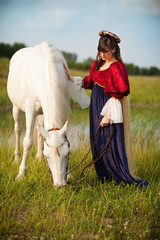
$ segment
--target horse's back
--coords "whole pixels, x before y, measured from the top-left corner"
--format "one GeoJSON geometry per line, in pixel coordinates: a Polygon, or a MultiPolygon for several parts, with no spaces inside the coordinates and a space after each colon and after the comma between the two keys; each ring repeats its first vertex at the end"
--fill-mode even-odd
{"type": "Polygon", "coordinates": [[[9,76],[8,81],[14,81],[15,84],[16,82],[19,78],[21,82],[25,82],[25,79],[27,82],[31,80],[33,81],[33,77],[35,76],[35,71],[37,71],[36,74],[42,71],[44,67],[45,55],[42,47],[40,47],[40,45],[35,46],[37,47],[30,47],[21,49],[16,52],[11,59],[9,69],[9,76]],[[38,68],[38,72],[37,70],[38,68]]]}
{"type": "Polygon", "coordinates": [[[7,87],[9,97],[13,104],[17,106],[22,111],[26,112],[29,105],[33,110],[40,114],[43,110],[44,115],[49,113],[50,109],[54,110],[51,113],[53,121],[56,122],[63,116],[63,123],[59,124],[60,126],[63,125],[68,117],[69,107],[69,98],[68,83],[66,75],[64,70],[63,63],[66,63],[64,58],[62,54],[58,49],[51,45],[47,42],[44,42],[34,47],[21,49],[14,54],[10,62],[10,68],[7,87]]]}
{"type": "Polygon", "coordinates": [[[45,87],[41,85],[43,84],[47,75],[47,65],[46,61],[47,61],[45,54],[44,48],[44,44],[41,44],[34,47],[30,47],[21,49],[16,52],[11,59],[9,69],[8,81],[7,86],[8,94],[13,104],[17,105],[21,102],[21,105],[25,105],[26,98],[35,101],[35,98],[39,98],[39,96],[41,93],[41,89],[45,87]]]}

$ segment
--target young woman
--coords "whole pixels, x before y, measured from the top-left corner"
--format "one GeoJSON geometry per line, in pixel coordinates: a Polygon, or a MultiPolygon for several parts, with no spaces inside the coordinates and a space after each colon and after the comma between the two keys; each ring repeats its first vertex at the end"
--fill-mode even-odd
{"type": "Polygon", "coordinates": [[[128,118],[125,107],[126,103],[125,97],[130,93],[130,90],[127,72],[125,66],[122,61],[118,44],[120,41],[119,37],[112,33],[107,31],[103,31],[99,32],[100,38],[98,46],[98,52],[96,61],[92,64],[89,75],[83,79],[81,78],[71,77],[66,67],[65,70],[69,80],[73,81],[77,86],[92,90],[90,108],[90,141],[92,148],[93,146],[97,131],[100,125],[101,128],[96,140],[94,148],[92,152],[94,160],[100,155],[111,135],[111,129],[110,125],[112,124],[113,134],[111,141],[104,155],[95,163],[95,167],[98,178],[102,183],[113,180],[118,184],[122,182],[132,184],[137,184],[141,186],[147,186],[149,181],[143,181],[133,176],[132,166],[134,165],[134,161],[132,157],[130,143],[129,135],[127,136],[130,130],[129,128],[124,131],[124,126],[123,121],[125,118],[125,125],[127,125],[128,118]],[[124,107],[123,112],[121,102],[123,103],[124,107]]]}

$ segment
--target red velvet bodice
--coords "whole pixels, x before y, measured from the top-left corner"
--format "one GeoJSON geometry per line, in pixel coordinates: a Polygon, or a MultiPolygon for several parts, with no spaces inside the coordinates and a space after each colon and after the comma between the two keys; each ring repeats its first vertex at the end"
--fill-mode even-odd
{"type": "Polygon", "coordinates": [[[130,89],[129,84],[127,71],[124,64],[123,63],[119,61],[112,63],[108,69],[100,71],[95,69],[96,61],[92,64],[89,76],[85,77],[84,80],[84,88],[89,89],[93,89],[94,85],[97,84],[102,87],[104,88],[105,95],[106,94],[110,96],[113,97],[120,99],[124,97],[122,96],[126,96],[130,93],[130,89]]]}

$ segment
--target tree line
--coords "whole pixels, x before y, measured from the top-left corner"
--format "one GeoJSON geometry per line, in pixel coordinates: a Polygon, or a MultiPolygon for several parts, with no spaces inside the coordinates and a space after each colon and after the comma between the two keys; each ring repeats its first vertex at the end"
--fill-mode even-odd
{"type": "Polygon", "coordinates": [[[16,51],[17,51],[22,48],[26,47],[26,45],[22,43],[15,43],[12,45],[4,43],[0,43],[0,57],[6,57],[10,59],[16,51]]]}
{"type": "MultiPolygon", "coordinates": [[[[80,70],[84,70],[88,71],[90,68],[92,64],[95,59],[91,58],[90,57],[85,60],[82,62],[77,62],[77,54],[75,53],[71,53],[64,51],[62,51],[62,53],[66,60],[69,68],[74,69],[80,70]]],[[[160,69],[154,66],[153,66],[149,68],[141,67],[135,65],[131,63],[125,63],[126,68],[129,75],[135,75],[154,76],[160,76],[160,69]]],[[[26,47],[27,46],[23,43],[14,43],[13,45],[4,43],[0,43],[0,57],[6,57],[10,59],[16,51],[17,51],[22,48],[26,47]]]]}

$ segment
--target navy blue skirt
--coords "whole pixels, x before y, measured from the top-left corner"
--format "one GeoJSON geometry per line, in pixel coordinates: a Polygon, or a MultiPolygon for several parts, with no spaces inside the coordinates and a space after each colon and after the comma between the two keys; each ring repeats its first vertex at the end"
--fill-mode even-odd
{"type": "MultiPolygon", "coordinates": [[[[113,128],[113,136],[105,154],[94,164],[98,178],[103,184],[106,181],[110,181],[114,179],[117,184],[122,182],[132,184],[137,183],[135,184],[146,186],[148,185],[148,181],[136,180],[132,177],[129,171],[127,158],[125,150],[124,140],[123,123],[116,124],[112,124],[113,128]]],[[[90,109],[90,141],[92,149],[94,147],[93,146],[97,130],[103,117],[100,113],[101,113],[102,109],[107,101],[111,98],[105,94],[103,88],[96,84],[92,91],[90,109]]],[[[99,156],[103,149],[106,145],[110,137],[111,133],[111,128],[109,124],[108,126],[100,128],[99,134],[96,139],[95,147],[92,150],[93,160],[94,160],[99,156]]]]}

